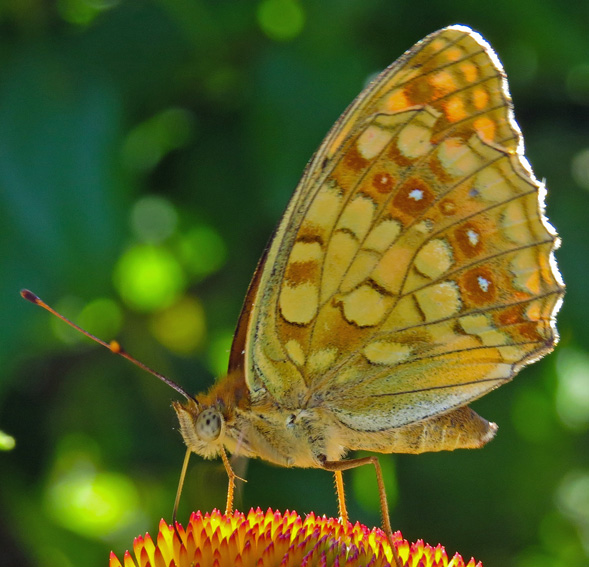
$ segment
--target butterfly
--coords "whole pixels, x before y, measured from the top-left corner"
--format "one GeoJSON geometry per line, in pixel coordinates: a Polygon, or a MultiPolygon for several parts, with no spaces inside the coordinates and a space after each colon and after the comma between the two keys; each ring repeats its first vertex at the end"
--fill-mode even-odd
{"type": "Polygon", "coordinates": [[[341,517],[347,519],[341,471],[371,462],[376,468],[385,530],[391,533],[382,476],[376,456],[345,460],[348,451],[361,450],[383,453],[411,453],[481,447],[493,437],[497,428],[468,407],[469,403],[513,378],[521,368],[552,350],[558,338],[554,323],[564,289],[553,255],[558,236],[543,215],[544,187],[537,181],[523,154],[523,140],[513,115],[505,74],[496,54],[480,35],[463,26],[451,26],[427,36],[380,74],[355,100],[334,125],[311,160],[257,268],[246,297],[231,350],[228,373],[206,393],[175,407],[187,449],[208,458],[222,456],[230,479],[228,510],[232,504],[234,475],[225,452],[258,458],[283,466],[323,468],[335,473],[341,517]]]}
{"type": "MultiPolygon", "coordinates": [[[[194,397],[158,374],[188,400],[173,403],[187,449],[183,474],[192,451],[206,458],[221,457],[229,477],[227,512],[232,510],[235,478],[227,453],[259,458],[281,466],[319,468],[334,472],[341,519],[347,521],[342,471],[370,463],[376,469],[385,532],[391,533],[384,483],[377,456],[345,459],[350,450],[384,453],[413,453],[481,447],[494,437],[497,427],[475,413],[467,404],[512,379],[522,367],[552,351],[558,339],[554,321],[565,289],[552,254],[559,240],[543,213],[545,189],[536,179],[523,153],[523,140],[513,115],[505,74],[496,54],[480,35],[465,26],[452,26],[428,35],[372,81],[335,123],[309,164],[255,272],[240,315],[230,355],[228,373],[205,393],[194,397]]],[[[128,358],[117,343],[101,343],[128,358]]],[[[22,292],[29,301],[41,302],[29,292],[22,292]]]]}

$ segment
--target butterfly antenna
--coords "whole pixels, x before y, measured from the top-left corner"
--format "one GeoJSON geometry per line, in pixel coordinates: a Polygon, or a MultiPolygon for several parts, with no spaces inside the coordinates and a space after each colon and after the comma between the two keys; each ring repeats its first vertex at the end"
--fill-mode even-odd
{"type": "Polygon", "coordinates": [[[114,340],[108,343],[91,334],[56,311],[28,289],[24,289],[19,292],[24,299],[43,308],[87,337],[108,349],[113,353],[119,355],[128,360],[143,370],[153,375],[172,388],[188,400],[195,401],[194,397],[189,394],[181,387],[170,379],[139,361],[127,353],[118,342],[114,340]]]}

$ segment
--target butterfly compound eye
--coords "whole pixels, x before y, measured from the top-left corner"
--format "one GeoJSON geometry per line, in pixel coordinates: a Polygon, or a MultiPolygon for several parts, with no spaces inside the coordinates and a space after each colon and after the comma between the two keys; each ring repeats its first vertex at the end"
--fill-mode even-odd
{"type": "Polygon", "coordinates": [[[196,433],[201,440],[208,442],[216,440],[220,436],[222,425],[222,419],[220,414],[215,408],[207,408],[201,412],[196,421],[196,433]]]}

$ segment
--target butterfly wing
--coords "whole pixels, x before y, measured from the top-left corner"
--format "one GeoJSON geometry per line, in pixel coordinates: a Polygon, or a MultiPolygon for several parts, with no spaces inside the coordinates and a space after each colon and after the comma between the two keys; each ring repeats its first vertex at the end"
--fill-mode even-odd
{"type": "Polygon", "coordinates": [[[309,164],[250,286],[231,356],[231,367],[243,366],[252,398],[270,395],[280,404],[291,408],[319,405],[333,412],[342,423],[358,431],[373,431],[404,426],[464,405],[513,377],[522,366],[550,352],[557,338],[554,319],[564,289],[552,255],[557,236],[543,215],[543,191],[523,155],[523,141],[513,117],[505,76],[496,55],[479,35],[464,27],[456,26],[431,34],[388,68],[357,98],[336,123],[309,164]]]}

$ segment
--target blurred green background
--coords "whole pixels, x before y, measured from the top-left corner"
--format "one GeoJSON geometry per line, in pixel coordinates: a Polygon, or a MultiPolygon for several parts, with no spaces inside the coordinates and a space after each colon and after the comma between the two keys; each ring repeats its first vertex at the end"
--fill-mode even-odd
{"type": "MultiPolygon", "coordinates": [[[[479,30],[494,47],[506,67],[529,158],[539,178],[548,180],[547,213],[564,240],[557,257],[569,291],[558,321],[562,340],[555,354],[524,370],[515,381],[473,404],[477,412],[501,425],[496,439],[482,451],[382,457],[392,509],[392,524],[410,540],[421,538],[495,567],[589,566],[589,356],[588,349],[589,77],[589,4],[542,0],[485,2],[402,0],[251,1],[237,0],[59,0],[5,0],[0,3],[0,316],[0,447],[0,564],[4,566],[106,566],[111,548],[120,556],[138,533],[155,532],[161,516],[169,520],[184,450],[170,403],[178,395],[151,376],[77,335],[46,313],[22,300],[17,291],[26,286],[104,340],[117,337],[129,352],[192,391],[201,391],[223,372],[236,319],[253,269],[307,162],[328,129],[373,73],[384,68],[424,35],[449,24],[462,23],[479,30]]],[[[250,460],[238,508],[257,506],[336,515],[332,476],[324,471],[285,470],[250,460]]],[[[224,508],[226,477],[221,463],[193,457],[178,519],[184,523],[192,509],[224,508]]],[[[351,517],[371,525],[380,524],[373,471],[367,467],[346,474],[351,517]]]]}

